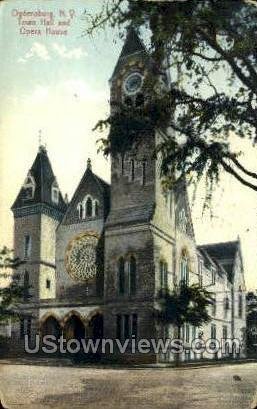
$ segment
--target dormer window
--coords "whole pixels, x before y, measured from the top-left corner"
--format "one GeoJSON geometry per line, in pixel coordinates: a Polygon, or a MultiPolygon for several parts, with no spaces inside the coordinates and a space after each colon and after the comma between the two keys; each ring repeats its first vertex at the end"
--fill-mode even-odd
{"type": "Polygon", "coordinates": [[[29,173],[23,185],[23,200],[29,200],[34,198],[35,189],[36,185],[33,176],[29,173]]]}
{"type": "Polygon", "coordinates": [[[59,190],[58,186],[56,182],[54,182],[52,186],[51,197],[53,203],[58,204],[59,202],[59,190]]]}

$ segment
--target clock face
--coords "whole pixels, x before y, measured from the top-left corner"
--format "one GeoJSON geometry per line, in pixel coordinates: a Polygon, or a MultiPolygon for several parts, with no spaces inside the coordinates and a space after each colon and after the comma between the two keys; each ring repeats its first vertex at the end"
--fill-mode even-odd
{"type": "Polygon", "coordinates": [[[127,77],[124,82],[124,90],[128,95],[132,95],[136,93],[141,89],[143,82],[143,77],[140,73],[136,72],[134,72],[127,77]]]}
{"type": "Polygon", "coordinates": [[[86,232],[74,238],[68,245],[66,252],[65,259],[65,263],[67,271],[71,278],[77,281],[86,281],[95,277],[97,272],[96,259],[96,251],[98,240],[98,235],[93,232],[86,232]]]}

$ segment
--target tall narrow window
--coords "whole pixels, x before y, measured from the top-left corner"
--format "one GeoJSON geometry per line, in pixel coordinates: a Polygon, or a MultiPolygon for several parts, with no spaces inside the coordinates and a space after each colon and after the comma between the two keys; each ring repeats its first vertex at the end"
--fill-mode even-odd
{"type": "Polygon", "coordinates": [[[80,203],[78,206],[79,218],[82,219],[83,219],[83,205],[80,203]]]}
{"type": "Polygon", "coordinates": [[[229,302],[229,298],[227,297],[225,297],[224,302],[224,317],[227,318],[228,312],[230,307],[229,302]]]}
{"type": "Polygon", "coordinates": [[[26,271],[24,272],[23,287],[23,297],[24,301],[28,300],[29,296],[29,275],[28,271],[26,271]]]}
{"type": "Polygon", "coordinates": [[[95,202],[95,210],[94,208],[95,212],[95,216],[98,216],[99,214],[99,204],[97,200],[95,202]]]}
{"type": "Polygon", "coordinates": [[[123,153],[121,156],[121,174],[124,175],[125,165],[125,158],[123,153]]]}
{"type": "Polygon", "coordinates": [[[121,340],[122,338],[122,317],[121,315],[117,315],[116,318],[116,335],[117,339],[121,340]]]}
{"type": "Polygon", "coordinates": [[[29,235],[25,235],[24,238],[24,258],[26,258],[26,259],[30,257],[31,253],[31,236],[29,235]]]}
{"type": "Polygon", "coordinates": [[[188,285],[189,283],[189,276],[188,261],[186,257],[184,256],[181,260],[180,265],[180,269],[181,283],[185,285],[188,285]]]}
{"type": "Polygon", "coordinates": [[[27,318],[27,326],[26,333],[28,337],[29,341],[31,338],[31,318],[29,318],[31,317],[27,318]]]}
{"type": "Polygon", "coordinates": [[[188,344],[190,340],[190,326],[189,324],[185,324],[185,340],[188,344]]]}
{"type": "Polygon", "coordinates": [[[137,324],[138,319],[137,314],[132,314],[132,335],[136,336],[134,337],[137,338],[137,334],[138,322],[137,324]]]}
{"type": "Polygon", "coordinates": [[[211,324],[211,339],[216,339],[216,325],[215,324],[211,324]]]}
{"type": "Polygon", "coordinates": [[[243,308],[243,299],[242,294],[239,294],[238,303],[238,315],[241,319],[242,318],[243,308]]]}
{"type": "Polygon", "coordinates": [[[119,290],[119,294],[123,295],[125,292],[125,262],[123,257],[122,256],[119,260],[118,267],[118,272],[119,290]]]}
{"type": "Polygon", "coordinates": [[[56,204],[60,203],[59,202],[59,190],[58,186],[56,182],[54,182],[52,186],[52,193],[51,191],[52,198],[52,202],[56,204]]]}
{"type": "Polygon", "coordinates": [[[168,272],[167,263],[163,261],[160,261],[160,267],[159,265],[160,273],[160,284],[161,290],[167,290],[168,286],[168,272]]]}
{"type": "Polygon", "coordinates": [[[223,338],[225,341],[228,337],[228,330],[227,326],[223,326],[222,335],[223,333],[223,338]]]}
{"type": "Polygon", "coordinates": [[[135,163],[134,159],[131,159],[130,165],[131,167],[131,181],[134,181],[135,177],[135,163]]]}
{"type": "Polygon", "coordinates": [[[144,98],[143,94],[139,93],[136,97],[135,102],[135,106],[138,107],[138,108],[143,106],[144,104],[144,98]]]}
{"type": "Polygon", "coordinates": [[[146,161],[143,161],[142,164],[142,185],[144,186],[146,182],[146,161]]]}
{"type": "Polygon", "coordinates": [[[25,325],[24,326],[25,322],[24,318],[21,318],[20,321],[20,339],[24,339],[25,325]]]}
{"type": "Polygon", "coordinates": [[[124,316],[124,339],[128,339],[130,336],[130,316],[126,314],[124,316]]]}
{"type": "Polygon", "coordinates": [[[129,286],[130,294],[135,294],[136,290],[136,260],[134,256],[131,256],[129,262],[129,286]]]}
{"type": "Polygon", "coordinates": [[[214,318],[216,315],[216,296],[213,296],[212,299],[212,314],[214,318]]]}
{"type": "Polygon", "coordinates": [[[86,203],[86,216],[88,217],[92,217],[92,199],[89,197],[88,196],[86,203]]]}

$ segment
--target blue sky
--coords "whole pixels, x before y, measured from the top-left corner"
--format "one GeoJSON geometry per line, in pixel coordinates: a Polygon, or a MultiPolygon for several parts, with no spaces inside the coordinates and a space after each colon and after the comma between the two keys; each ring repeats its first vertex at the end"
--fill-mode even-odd
{"type": "MultiPolygon", "coordinates": [[[[12,215],[9,209],[16,196],[35,157],[38,147],[38,132],[42,129],[42,142],[46,143],[49,155],[62,192],[72,195],[85,169],[87,158],[91,156],[94,171],[109,181],[109,163],[97,152],[96,139],[101,135],[91,131],[98,119],[104,117],[108,112],[109,87],[108,82],[122,46],[122,42],[111,29],[98,33],[93,39],[82,35],[87,23],[81,17],[86,7],[87,13],[93,13],[102,5],[102,1],[94,0],[58,1],[10,0],[0,3],[0,52],[1,58],[0,81],[0,150],[1,154],[0,169],[0,244],[12,245],[12,215]],[[57,15],[60,8],[68,14],[69,10],[75,10],[75,15],[67,36],[32,36],[20,35],[17,19],[11,15],[15,9],[22,11],[52,11],[57,15]]],[[[241,186],[227,175],[222,178],[221,184],[214,194],[213,205],[214,218],[210,220],[208,214],[202,216],[202,197],[204,193],[203,183],[200,187],[193,211],[193,219],[198,243],[215,242],[235,239],[239,233],[242,241],[248,287],[257,288],[256,270],[257,254],[257,216],[256,193],[241,186]]],[[[256,151],[251,149],[248,142],[237,141],[238,148],[247,153],[242,159],[252,170],[256,169],[256,151]]]]}

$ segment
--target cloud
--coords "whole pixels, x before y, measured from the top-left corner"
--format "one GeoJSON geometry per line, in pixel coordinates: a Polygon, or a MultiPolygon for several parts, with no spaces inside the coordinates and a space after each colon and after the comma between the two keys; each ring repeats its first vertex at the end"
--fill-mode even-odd
{"type": "MultiPolygon", "coordinates": [[[[70,49],[63,45],[56,43],[52,44],[52,51],[56,56],[56,54],[60,57],[66,59],[74,59],[78,60],[88,55],[86,51],[81,47],[74,48],[70,49]]],[[[20,63],[25,63],[32,58],[35,57],[45,61],[50,60],[53,56],[53,54],[51,58],[50,52],[44,44],[38,42],[34,42],[32,46],[28,52],[24,56],[19,58],[18,61],[20,63]]]]}
{"type": "Polygon", "coordinates": [[[34,57],[36,57],[42,60],[50,60],[50,56],[48,51],[45,45],[41,43],[37,42],[34,42],[32,46],[28,52],[22,57],[18,59],[18,62],[23,63],[24,63],[28,60],[34,57]]]}
{"type": "Polygon", "coordinates": [[[54,50],[61,58],[70,59],[79,59],[88,55],[87,52],[82,49],[82,47],[72,48],[74,49],[68,49],[65,45],[61,45],[56,43],[55,42],[52,46],[54,50]]]}

